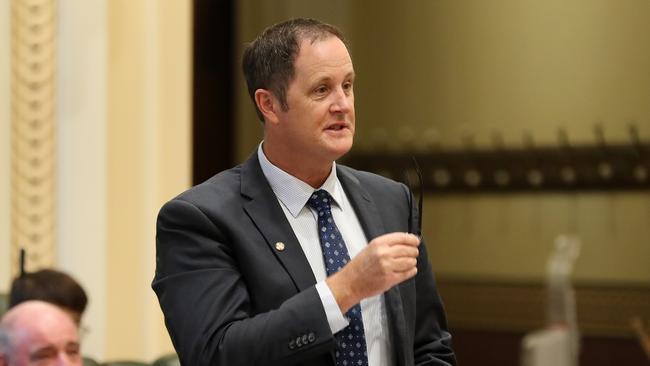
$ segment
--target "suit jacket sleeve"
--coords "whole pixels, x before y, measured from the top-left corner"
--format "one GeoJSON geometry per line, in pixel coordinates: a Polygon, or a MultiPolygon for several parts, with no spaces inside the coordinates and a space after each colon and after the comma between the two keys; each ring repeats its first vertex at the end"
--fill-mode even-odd
{"type": "Polygon", "coordinates": [[[416,276],[416,314],[414,344],[414,355],[415,365],[456,365],[455,355],[451,347],[451,336],[448,331],[445,312],[433,278],[425,244],[422,242],[418,264],[418,273],[424,274],[416,276]]]}
{"type": "Polygon", "coordinates": [[[177,198],[167,203],[160,211],[157,224],[157,239],[156,271],[153,286],[165,315],[165,321],[175,347],[183,365],[199,366],[204,365],[290,365],[319,356],[328,355],[334,346],[333,338],[319,298],[314,285],[289,297],[275,308],[262,312],[255,311],[233,247],[233,241],[227,227],[217,222],[189,200],[177,198]],[[298,346],[290,347],[290,342],[299,338],[298,346]]]}

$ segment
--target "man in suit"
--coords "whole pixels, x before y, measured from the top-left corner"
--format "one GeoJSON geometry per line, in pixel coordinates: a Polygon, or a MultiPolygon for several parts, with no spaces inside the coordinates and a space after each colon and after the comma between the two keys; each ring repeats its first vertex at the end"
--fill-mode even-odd
{"type": "Polygon", "coordinates": [[[347,46],[338,28],[310,19],[294,19],[268,28],[245,49],[243,65],[249,92],[263,123],[264,141],[244,164],[223,172],[173,199],[162,207],[157,224],[157,265],[153,288],[158,296],[172,340],[183,365],[373,365],[455,365],[443,307],[437,291],[426,252],[408,218],[416,216],[409,191],[403,184],[334,163],[352,147],[355,125],[353,85],[355,74],[347,46]]]}

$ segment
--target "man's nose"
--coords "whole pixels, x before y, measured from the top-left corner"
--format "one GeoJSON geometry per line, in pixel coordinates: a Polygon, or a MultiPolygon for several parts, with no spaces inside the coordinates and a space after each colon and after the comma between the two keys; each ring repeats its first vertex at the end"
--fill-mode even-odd
{"type": "Polygon", "coordinates": [[[341,88],[338,88],[333,96],[334,98],[331,108],[332,112],[337,112],[344,113],[350,111],[353,102],[351,92],[347,92],[341,88]]]}

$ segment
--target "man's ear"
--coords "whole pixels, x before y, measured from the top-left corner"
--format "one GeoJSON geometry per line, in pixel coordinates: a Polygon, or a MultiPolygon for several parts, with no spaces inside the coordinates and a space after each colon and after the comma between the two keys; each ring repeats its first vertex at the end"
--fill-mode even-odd
{"type": "Polygon", "coordinates": [[[263,115],[266,121],[273,123],[277,123],[278,119],[278,115],[277,114],[280,110],[280,106],[279,102],[273,94],[273,93],[268,90],[264,89],[257,89],[254,94],[255,98],[255,102],[258,108],[263,115]]]}

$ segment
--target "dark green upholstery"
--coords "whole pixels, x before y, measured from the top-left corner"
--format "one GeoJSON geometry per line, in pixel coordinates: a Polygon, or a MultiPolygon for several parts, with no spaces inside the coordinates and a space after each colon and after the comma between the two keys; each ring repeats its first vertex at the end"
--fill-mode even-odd
{"type": "Polygon", "coordinates": [[[8,303],[9,299],[8,294],[2,293],[0,293],[0,316],[6,312],[8,305],[8,303]]]}
{"type": "Polygon", "coordinates": [[[175,354],[168,354],[170,355],[165,355],[155,360],[151,365],[154,366],[180,366],[180,361],[177,355],[175,354]]]}
{"type": "Polygon", "coordinates": [[[83,357],[83,366],[100,366],[100,363],[97,362],[91,358],[87,357],[83,357]]]}

